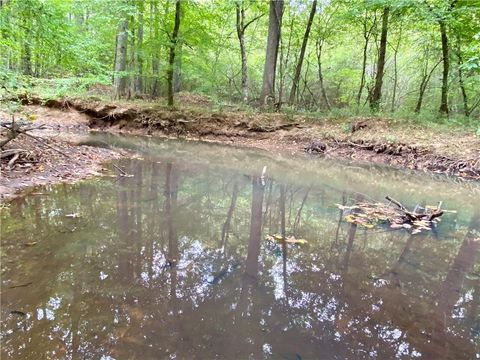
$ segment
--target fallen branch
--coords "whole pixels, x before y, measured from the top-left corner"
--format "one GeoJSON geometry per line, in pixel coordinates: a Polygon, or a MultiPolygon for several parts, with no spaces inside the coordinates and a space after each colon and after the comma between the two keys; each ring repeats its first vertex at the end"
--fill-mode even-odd
{"type": "Polygon", "coordinates": [[[22,153],[28,153],[27,150],[21,149],[7,149],[9,150],[5,150],[1,151],[0,155],[0,159],[7,158],[14,155],[22,153]]]}

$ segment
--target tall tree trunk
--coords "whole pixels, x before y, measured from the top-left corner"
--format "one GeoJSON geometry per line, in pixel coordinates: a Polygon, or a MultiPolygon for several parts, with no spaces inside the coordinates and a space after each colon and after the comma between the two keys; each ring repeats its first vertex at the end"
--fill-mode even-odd
{"type": "Polygon", "coordinates": [[[443,62],[442,83],[441,94],[441,102],[439,110],[442,114],[448,115],[449,111],[448,104],[448,86],[449,64],[449,47],[447,34],[446,23],[442,20],[440,20],[439,23],[441,35],[442,50],[443,62]]]}
{"type": "Polygon", "coordinates": [[[388,26],[388,22],[390,9],[387,5],[384,9],[382,17],[382,25],[379,52],[377,66],[377,71],[375,79],[375,85],[370,97],[370,107],[374,112],[379,110],[381,99],[385,62],[387,42],[388,26]]]}
{"type": "Polygon", "coordinates": [[[115,57],[115,61],[114,88],[114,98],[118,99],[126,96],[127,77],[124,73],[126,69],[127,57],[128,28],[128,21],[129,20],[125,19],[120,22],[118,32],[117,39],[117,43],[115,57]]]}
{"type": "Polygon", "coordinates": [[[266,51],[266,56],[264,68],[261,101],[263,105],[272,105],[275,101],[275,79],[276,67],[281,30],[284,2],[283,0],[270,0],[269,11],[269,24],[266,51]]]}
{"type": "Polygon", "coordinates": [[[140,93],[144,93],[143,84],[143,51],[144,29],[144,2],[140,1],[138,4],[138,17],[137,40],[137,56],[136,63],[137,71],[136,82],[135,89],[136,87],[136,92],[140,93]]]}
{"type": "Polygon", "coordinates": [[[300,52],[297,64],[295,70],[295,72],[289,97],[289,104],[291,105],[294,103],[301,72],[303,62],[308,40],[310,32],[314,17],[316,12],[317,0],[312,1],[312,6],[306,28],[302,43],[300,52]]]}
{"type": "Polygon", "coordinates": [[[176,0],[175,11],[175,17],[174,28],[172,33],[171,40],[169,56],[169,61],[167,73],[168,97],[168,105],[172,107],[174,103],[173,94],[174,91],[173,86],[173,80],[175,59],[176,51],[176,47],[178,39],[178,35],[180,24],[181,0],[176,0]]]}
{"type": "Polygon", "coordinates": [[[236,25],[237,35],[239,40],[241,60],[241,82],[242,98],[244,103],[248,103],[248,96],[247,73],[247,60],[245,48],[244,37],[244,28],[245,12],[242,1],[241,5],[238,1],[236,4],[236,25]]]}
{"type": "Polygon", "coordinates": [[[317,48],[317,54],[318,72],[319,82],[323,99],[325,103],[325,105],[328,111],[331,111],[331,107],[327,94],[324,84],[323,74],[322,69],[322,62],[321,58],[322,54],[323,42],[322,40],[318,40],[316,48],[317,48]]]}
{"type": "MultiPolygon", "coordinates": [[[[158,97],[160,93],[159,74],[159,59],[158,50],[154,49],[152,56],[152,66],[153,80],[151,88],[151,93],[152,97],[158,97]]],[[[160,18],[159,20],[158,5],[157,0],[152,0],[150,8],[151,18],[151,22],[153,22],[153,37],[154,41],[158,41],[159,37],[159,24],[160,18]]]]}

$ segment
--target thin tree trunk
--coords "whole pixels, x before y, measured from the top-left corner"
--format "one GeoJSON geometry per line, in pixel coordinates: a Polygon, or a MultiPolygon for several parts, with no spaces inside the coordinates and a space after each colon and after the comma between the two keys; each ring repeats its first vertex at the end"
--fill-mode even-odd
{"type": "Polygon", "coordinates": [[[261,101],[263,105],[272,105],[275,101],[275,80],[276,66],[278,54],[279,44],[281,33],[281,27],[283,12],[284,0],[270,0],[269,11],[269,24],[266,51],[266,57],[265,61],[262,86],[261,101]]]}
{"type": "Polygon", "coordinates": [[[457,52],[458,66],[458,70],[459,84],[462,96],[465,116],[470,116],[470,110],[468,104],[468,99],[466,91],[464,84],[463,72],[462,68],[463,62],[460,45],[460,41],[458,38],[457,48],[457,52]]]}
{"type": "Polygon", "coordinates": [[[135,97],[136,91],[135,84],[136,86],[136,76],[135,72],[136,54],[135,23],[133,14],[130,18],[131,29],[130,34],[131,34],[130,39],[130,49],[128,69],[130,74],[129,79],[128,95],[127,98],[130,99],[135,97]]]}
{"type": "Polygon", "coordinates": [[[245,13],[243,5],[238,2],[236,4],[236,25],[237,35],[239,40],[241,59],[241,86],[243,102],[246,103],[248,102],[248,96],[247,73],[247,60],[245,48],[244,37],[244,29],[245,31],[244,25],[245,13]]]}
{"type": "MultiPolygon", "coordinates": [[[[152,66],[153,80],[151,89],[151,93],[152,97],[158,97],[160,92],[159,79],[159,61],[158,50],[154,49],[152,56],[152,66]]],[[[153,22],[153,39],[158,42],[159,36],[159,20],[160,22],[158,11],[158,5],[157,0],[152,0],[150,11],[151,11],[151,19],[153,22]]]]}
{"type": "Polygon", "coordinates": [[[400,24],[399,35],[398,34],[399,37],[396,46],[394,50],[394,74],[393,91],[391,103],[391,112],[393,113],[395,110],[396,93],[397,91],[398,78],[397,57],[401,41],[402,35],[402,24],[400,24]]]}
{"type": "Polygon", "coordinates": [[[124,73],[126,69],[127,53],[128,31],[128,21],[129,20],[125,19],[120,22],[117,38],[117,43],[115,56],[115,60],[114,91],[114,98],[118,99],[126,96],[126,92],[127,78],[124,73]]]}
{"type": "Polygon", "coordinates": [[[312,6],[306,28],[301,47],[300,53],[296,67],[291,89],[289,97],[289,103],[291,106],[294,102],[299,80],[300,78],[301,70],[304,58],[309,36],[311,28],[316,11],[317,4],[317,0],[313,0],[312,6]]]}
{"type": "Polygon", "coordinates": [[[255,17],[246,23],[245,22],[245,10],[243,1],[238,1],[240,2],[236,2],[236,26],[237,36],[239,40],[241,60],[241,85],[242,99],[244,103],[248,103],[248,73],[247,58],[245,44],[245,39],[244,37],[247,27],[262,16],[262,14],[255,17]]]}
{"type": "Polygon", "coordinates": [[[319,82],[321,90],[322,96],[328,111],[331,111],[331,107],[327,94],[324,84],[323,74],[322,69],[322,60],[321,60],[323,44],[323,40],[319,40],[316,47],[317,49],[317,54],[318,72],[319,82]]]}
{"type": "Polygon", "coordinates": [[[225,255],[226,248],[232,216],[235,208],[238,195],[239,187],[238,182],[236,181],[233,186],[233,190],[232,195],[230,206],[228,211],[225,223],[223,224],[222,231],[222,241],[221,245],[222,251],[225,255]]]}
{"type": "Polygon", "coordinates": [[[365,77],[366,69],[367,53],[369,40],[366,37],[363,50],[362,70],[359,90],[357,96],[357,107],[359,107],[364,86],[365,86],[365,77]]]}
{"type": "Polygon", "coordinates": [[[449,47],[447,33],[446,25],[444,21],[440,19],[439,23],[441,35],[442,50],[443,62],[442,83],[441,94],[441,102],[439,110],[442,114],[448,115],[449,111],[448,104],[448,86],[449,64],[449,47]]]}
{"type": "Polygon", "coordinates": [[[384,72],[387,41],[388,27],[388,22],[390,9],[387,5],[384,9],[382,17],[382,24],[380,44],[378,60],[377,67],[377,71],[375,81],[375,85],[370,98],[370,107],[374,112],[379,110],[382,93],[382,89],[384,72]]]}
{"type": "Polygon", "coordinates": [[[178,39],[178,34],[180,26],[180,20],[181,4],[180,0],[176,0],[175,13],[175,17],[174,28],[172,34],[170,47],[169,58],[169,66],[167,72],[168,97],[168,105],[172,107],[174,103],[173,94],[174,91],[173,86],[173,81],[175,58],[176,52],[176,47],[178,39]]]}
{"type": "Polygon", "coordinates": [[[439,60],[436,64],[430,71],[427,75],[428,62],[428,60],[426,64],[425,69],[420,85],[419,93],[419,97],[415,108],[415,113],[419,113],[421,110],[424,94],[426,90],[429,81],[434,71],[442,61],[443,60],[439,60]]]}
{"type": "Polygon", "coordinates": [[[299,227],[301,220],[301,215],[302,211],[307,199],[311,188],[308,188],[304,196],[301,204],[294,221],[293,228],[293,233],[296,235],[297,228],[299,227]]]}
{"type": "Polygon", "coordinates": [[[286,69],[288,65],[290,57],[291,43],[292,35],[293,31],[290,30],[293,28],[294,21],[294,17],[291,15],[291,20],[289,30],[290,28],[289,35],[287,45],[287,50],[285,58],[284,57],[283,38],[280,39],[280,54],[279,75],[280,79],[279,88],[279,96],[278,101],[280,108],[283,101],[283,92],[285,80],[285,73],[284,69],[286,69]]]}
{"type": "Polygon", "coordinates": [[[32,60],[31,41],[32,37],[30,28],[28,28],[27,31],[26,35],[27,39],[25,41],[23,45],[23,51],[21,59],[22,71],[24,75],[28,75],[29,76],[33,75],[32,66],[32,60]]]}
{"type": "Polygon", "coordinates": [[[143,87],[143,51],[144,29],[143,25],[144,21],[144,5],[143,1],[140,1],[138,7],[139,5],[138,12],[138,17],[137,40],[137,59],[136,63],[137,69],[136,83],[135,87],[137,92],[141,94],[144,92],[143,87]]]}
{"type": "Polygon", "coordinates": [[[349,266],[351,254],[353,247],[354,242],[357,228],[357,224],[353,223],[352,223],[349,230],[348,237],[348,241],[346,250],[343,264],[343,268],[347,271],[349,266]]]}
{"type": "Polygon", "coordinates": [[[369,30],[367,30],[367,26],[368,10],[365,11],[364,25],[364,29],[363,33],[364,39],[365,40],[363,50],[362,67],[361,80],[359,90],[357,96],[357,107],[359,107],[363,90],[365,86],[366,65],[369,41],[371,35],[374,27],[375,27],[376,23],[376,18],[375,16],[375,20],[369,30]]]}

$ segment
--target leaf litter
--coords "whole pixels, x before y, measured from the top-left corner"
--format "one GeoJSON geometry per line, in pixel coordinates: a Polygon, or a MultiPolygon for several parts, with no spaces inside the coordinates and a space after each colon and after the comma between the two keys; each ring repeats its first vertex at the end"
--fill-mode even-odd
{"type": "Polygon", "coordinates": [[[343,213],[344,219],[346,222],[359,225],[367,229],[372,229],[381,225],[387,225],[392,229],[405,229],[409,231],[413,234],[417,234],[423,231],[429,231],[437,223],[441,221],[440,217],[445,213],[441,208],[443,202],[439,202],[437,206],[429,205],[422,207],[418,205],[412,211],[408,210],[404,205],[391,197],[387,196],[388,203],[374,202],[358,202],[350,206],[335,204],[343,213]]]}

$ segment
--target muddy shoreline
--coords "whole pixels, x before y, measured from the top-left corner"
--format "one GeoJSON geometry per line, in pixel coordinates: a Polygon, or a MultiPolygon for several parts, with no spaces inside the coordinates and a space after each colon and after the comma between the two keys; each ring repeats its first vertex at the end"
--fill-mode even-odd
{"type": "MultiPolygon", "coordinates": [[[[415,133],[416,129],[405,128],[400,130],[410,133],[401,138],[398,129],[390,128],[387,122],[374,118],[359,118],[351,120],[349,132],[345,132],[345,124],[329,124],[324,121],[300,116],[290,117],[284,114],[271,113],[219,112],[196,108],[169,109],[164,107],[147,105],[107,103],[100,101],[62,99],[45,101],[43,105],[51,108],[62,109],[74,109],[89,116],[89,128],[101,129],[105,131],[185,138],[191,138],[258,148],[274,151],[302,152],[306,151],[335,157],[366,161],[417,170],[429,171],[478,180],[480,179],[480,138],[471,134],[446,134],[442,137],[423,139],[415,133]]],[[[26,102],[38,103],[39,99],[30,99],[26,102]]]]}
{"type": "MultiPolygon", "coordinates": [[[[118,133],[192,139],[239,146],[263,149],[267,151],[297,153],[306,151],[320,156],[389,165],[396,167],[438,173],[473,180],[480,180],[480,138],[473,136],[458,137],[454,134],[440,139],[428,139],[423,141],[417,137],[402,138],[398,130],[389,129],[387,122],[374,118],[359,118],[350,120],[348,132],[344,131],[345,124],[331,124],[325,121],[300,116],[290,117],[284,114],[270,113],[219,112],[198,108],[171,109],[150,104],[110,103],[94,100],[52,99],[44,101],[38,97],[19,97],[27,112],[33,113],[48,126],[55,129],[56,135],[45,135],[56,146],[65,150],[75,161],[70,163],[67,158],[58,154],[36,154],[54,157],[48,161],[39,161],[40,166],[32,166],[26,171],[18,171],[14,174],[2,164],[1,197],[6,198],[24,188],[63,181],[72,181],[99,174],[103,162],[128,155],[124,152],[79,145],[79,137],[86,134],[90,129],[118,133]]],[[[13,146],[28,146],[29,144],[17,143],[13,146]]]]}
{"type": "MultiPolygon", "coordinates": [[[[76,112],[66,113],[60,110],[50,109],[38,106],[33,106],[25,109],[27,113],[35,114],[35,125],[43,125],[44,129],[30,132],[36,139],[24,135],[20,135],[5,146],[3,150],[22,150],[21,156],[11,164],[12,157],[2,158],[0,162],[0,201],[7,201],[27,193],[35,192],[36,187],[43,185],[65,182],[73,182],[90,177],[102,175],[109,176],[115,174],[115,169],[110,166],[104,166],[105,162],[127,156],[127,152],[122,150],[98,148],[89,146],[79,146],[78,142],[85,138],[89,131],[88,122],[88,117],[76,112]]],[[[0,111],[0,118],[3,120],[10,117],[7,113],[0,111]]]]}

